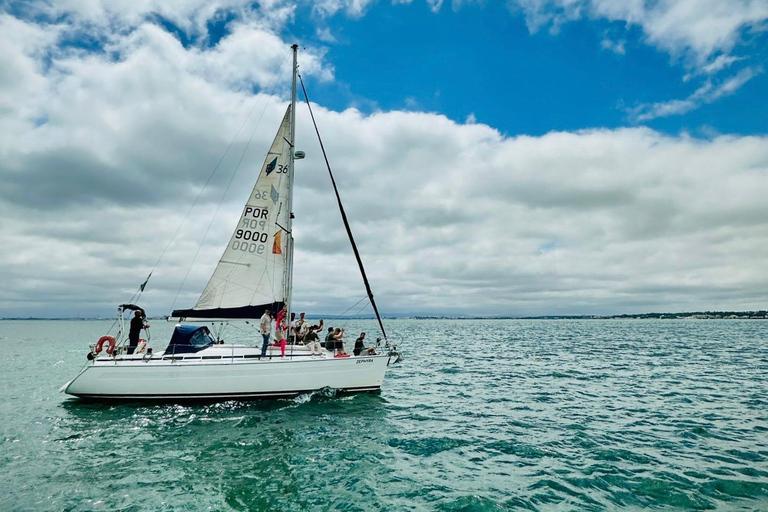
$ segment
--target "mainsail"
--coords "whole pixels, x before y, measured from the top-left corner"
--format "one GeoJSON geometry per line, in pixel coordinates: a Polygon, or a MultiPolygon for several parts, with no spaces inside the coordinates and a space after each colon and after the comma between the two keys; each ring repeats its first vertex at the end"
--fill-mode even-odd
{"type": "Polygon", "coordinates": [[[288,233],[282,233],[289,225],[289,190],[291,115],[291,107],[288,107],[253,189],[230,240],[214,272],[193,309],[174,310],[171,316],[181,318],[259,318],[266,307],[276,311],[281,308],[286,299],[286,263],[291,251],[285,246],[292,240],[288,233]]]}

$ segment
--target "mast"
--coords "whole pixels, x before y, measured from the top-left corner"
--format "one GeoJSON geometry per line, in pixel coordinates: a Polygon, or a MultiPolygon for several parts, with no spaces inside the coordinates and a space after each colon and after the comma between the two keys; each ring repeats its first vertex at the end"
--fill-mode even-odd
{"type": "Polygon", "coordinates": [[[287,307],[288,334],[290,335],[290,322],[292,307],[292,286],[294,245],[292,231],[293,210],[292,206],[293,200],[294,168],[295,138],[295,119],[297,88],[297,77],[298,69],[297,58],[298,44],[292,44],[293,56],[293,67],[292,80],[290,124],[290,137],[288,181],[288,208],[287,231],[286,272],[285,281],[285,300],[287,307]]]}

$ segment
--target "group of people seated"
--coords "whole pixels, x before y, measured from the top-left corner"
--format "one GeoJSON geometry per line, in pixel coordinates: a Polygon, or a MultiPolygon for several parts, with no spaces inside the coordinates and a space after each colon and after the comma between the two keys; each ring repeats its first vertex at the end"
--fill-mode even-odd
{"type": "MultiPolygon", "coordinates": [[[[322,355],[322,349],[333,353],[335,357],[349,357],[345,350],[344,334],[345,328],[328,327],[326,336],[324,340],[320,340],[320,335],[324,327],[324,320],[320,320],[317,324],[310,325],[303,311],[296,320],[295,313],[291,313],[291,321],[286,323],[284,319],[286,308],[284,308],[278,313],[275,328],[276,344],[281,347],[281,355],[285,355],[285,344],[302,345],[308,346],[313,354],[322,355]]],[[[262,350],[262,356],[266,356],[266,349],[269,343],[271,318],[271,312],[267,310],[261,320],[261,333],[264,339],[262,350]]],[[[375,347],[365,347],[365,335],[363,331],[355,341],[353,352],[354,356],[365,355],[376,355],[375,347]]]]}

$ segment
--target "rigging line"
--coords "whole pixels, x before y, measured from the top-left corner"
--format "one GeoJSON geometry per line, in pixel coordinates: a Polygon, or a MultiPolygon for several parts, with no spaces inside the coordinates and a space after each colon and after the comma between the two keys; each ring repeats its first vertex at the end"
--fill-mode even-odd
{"type": "MultiPolygon", "coordinates": [[[[230,188],[232,183],[243,160],[248,148],[251,143],[254,136],[255,136],[257,125],[253,131],[249,140],[236,166],[233,174],[221,200],[213,216],[203,239],[203,243],[204,242],[212,225],[212,224],[216,217],[220,207],[223,202],[224,198],[230,188]]],[[[226,276],[223,280],[227,283],[230,282],[229,279],[234,271],[236,266],[232,266],[226,276]]],[[[243,260],[246,256],[247,253],[241,252],[238,258],[238,262],[243,260]]],[[[260,120],[263,116],[267,106],[266,105],[261,115],[260,120]]],[[[261,258],[265,259],[263,260],[268,260],[267,254],[261,258]]],[[[283,151],[281,151],[278,153],[282,155],[283,151]]],[[[281,130],[282,128],[282,122],[281,124],[281,130]]],[[[268,156],[270,153],[268,150],[268,156]]],[[[258,177],[257,179],[257,185],[258,183],[258,177]]],[[[250,201],[250,195],[249,198],[250,201]]],[[[225,251],[226,254],[226,248],[225,251]]]]}
{"type": "Polygon", "coordinates": [[[298,74],[302,89],[320,145],[330,177],[335,193],[342,219],[357,261],[368,296],[372,305],[382,332],[383,338],[387,338],[383,323],[374,300],[374,296],[367,278],[361,258],[352,234],[351,228],[341,201],[340,195],[334,179],[328,159],[311,107],[310,102],[301,75],[298,74]]]}
{"type": "MultiPolygon", "coordinates": [[[[341,324],[341,328],[346,328],[348,324],[351,317],[345,317],[343,316],[362,302],[368,300],[368,296],[365,296],[353,305],[348,308],[342,314],[335,317],[331,317],[331,320],[345,320],[341,324]]],[[[358,312],[358,313],[369,304],[366,303],[358,312]]]]}
{"type": "Polygon", "coordinates": [[[329,318],[333,319],[341,319],[345,314],[365,300],[369,298],[366,296],[361,299],[342,313],[339,315],[333,316],[329,318]]]}
{"type": "Polygon", "coordinates": [[[367,304],[363,304],[363,305],[354,315],[354,317],[356,317],[369,305],[367,304]]]}
{"type": "MultiPolygon", "coordinates": [[[[201,242],[198,246],[192,261],[179,288],[172,304],[173,309],[195,262],[204,243],[210,231],[211,227],[230,188],[246,152],[252,141],[254,136],[268,105],[266,103],[243,151],[218,205],[208,225],[201,242]]],[[[274,84],[270,94],[273,94],[282,75],[286,60],[280,68],[278,77],[274,84]]]]}
{"type": "MultiPolygon", "coordinates": [[[[360,320],[356,317],[369,305],[369,301],[363,304],[363,305],[357,312],[352,315],[348,317],[346,317],[345,322],[342,323],[341,327],[345,329],[349,324],[351,320],[355,319],[360,320]]],[[[367,300],[368,298],[366,297],[362,300],[367,300]]]]}
{"type": "MultiPolygon", "coordinates": [[[[252,290],[253,292],[251,296],[250,303],[253,303],[256,296],[259,291],[260,286],[264,278],[267,274],[268,267],[265,264],[265,268],[263,270],[258,282],[257,283],[254,289],[252,290]]],[[[262,292],[261,291],[262,295],[266,295],[262,292]]]]}

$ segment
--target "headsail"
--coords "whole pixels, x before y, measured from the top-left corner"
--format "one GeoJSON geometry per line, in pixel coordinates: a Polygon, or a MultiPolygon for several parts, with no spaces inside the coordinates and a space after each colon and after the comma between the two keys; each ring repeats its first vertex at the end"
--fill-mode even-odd
{"type": "Polygon", "coordinates": [[[289,253],[285,246],[292,238],[282,231],[288,226],[290,153],[291,107],[288,107],[253,189],[230,240],[214,272],[193,309],[174,310],[172,316],[182,318],[258,318],[268,306],[274,310],[281,308],[285,300],[286,257],[289,253]]]}

